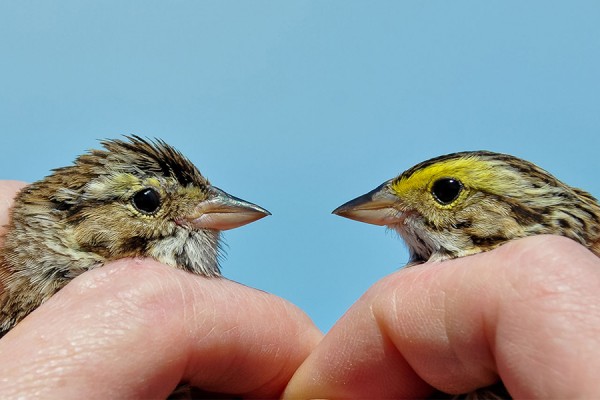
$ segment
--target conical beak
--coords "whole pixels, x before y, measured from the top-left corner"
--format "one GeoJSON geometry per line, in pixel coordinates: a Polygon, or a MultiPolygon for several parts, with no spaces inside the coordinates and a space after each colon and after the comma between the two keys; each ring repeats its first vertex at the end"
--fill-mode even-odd
{"type": "Polygon", "coordinates": [[[398,223],[401,218],[401,211],[397,209],[399,202],[399,198],[390,190],[390,181],[387,181],[373,190],[346,203],[335,209],[332,213],[347,218],[366,223],[377,225],[388,225],[398,223]]]}
{"type": "Polygon", "coordinates": [[[242,226],[272,214],[270,212],[259,206],[233,196],[213,186],[211,189],[211,196],[196,207],[196,215],[200,215],[189,221],[194,228],[204,229],[225,230],[231,229],[242,226]]]}

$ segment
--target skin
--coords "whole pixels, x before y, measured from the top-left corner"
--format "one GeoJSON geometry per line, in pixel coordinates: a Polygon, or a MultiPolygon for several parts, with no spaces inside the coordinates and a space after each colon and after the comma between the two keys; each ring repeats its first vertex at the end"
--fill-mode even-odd
{"type": "MultiPolygon", "coordinates": [[[[33,396],[104,398],[164,398],[182,377],[212,392],[232,391],[258,397],[276,397],[303,359],[313,350],[294,375],[285,391],[285,398],[410,398],[428,396],[436,389],[459,393],[491,384],[499,374],[515,397],[534,398],[599,397],[600,387],[596,372],[600,366],[600,294],[600,260],[581,246],[563,237],[539,236],[515,241],[490,252],[446,262],[420,265],[391,274],[373,286],[347,312],[313,351],[321,335],[300,310],[276,297],[224,280],[209,280],[184,273],[149,260],[125,260],[82,274],[0,340],[0,397],[33,396]]],[[[6,210],[13,193],[23,184],[0,181],[0,226],[6,222],[6,210]]]]}
{"type": "MultiPolygon", "coordinates": [[[[294,372],[323,336],[306,315],[295,306],[278,297],[223,279],[208,279],[167,266],[150,259],[124,259],[82,274],[22,321],[0,341],[0,398],[123,398],[166,398],[180,381],[187,381],[207,392],[206,397],[216,393],[249,397],[274,398],[279,396],[294,372]]],[[[15,193],[25,183],[6,181],[0,183],[0,227],[7,223],[7,210],[15,193]]]]}
{"type": "Polygon", "coordinates": [[[596,398],[600,396],[600,382],[597,376],[600,362],[600,259],[583,247],[564,237],[536,236],[511,242],[493,251],[450,261],[423,264],[393,273],[370,288],[337,323],[295,374],[286,390],[284,398],[416,398],[429,396],[436,389],[451,393],[465,393],[494,383],[500,375],[513,398],[596,398]]]}

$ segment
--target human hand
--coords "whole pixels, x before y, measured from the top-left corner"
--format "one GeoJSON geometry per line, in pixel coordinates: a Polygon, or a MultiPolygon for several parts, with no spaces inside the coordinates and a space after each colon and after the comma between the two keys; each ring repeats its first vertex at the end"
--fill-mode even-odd
{"type": "Polygon", "coordinates": [[[573,241],[561,237],[537,236],[511,242],[493,251],[450,261],[418,265],[389,275],[370,288],[336,324],[294,375],[284,394],[284,398],[416,398],[429,396],[436,390],[454,394],[465,393],[493,384],[500,377],[514,398],[595,398],[600,396],[600,382],[597,377],[600,364],[600,259],[573,241]]]}
{"type": "MultiPolygon", "coordinates": [[[[32,313],[0,340],[0,398],[22,397],[87,398],[166,398],[180,381],[185,381],[209,393],[220,393],[248,397],[278,397],[294,372],[320,339],[322,335],[305,314],[293,305],[278,297],[225,279],[208,279],[169,267],[149,259],[124,259],[84,273],[32,313]]],[[[7,210],[15,193],[23,183],[0,181],[0,227],[7,223],[7,210]]]]}

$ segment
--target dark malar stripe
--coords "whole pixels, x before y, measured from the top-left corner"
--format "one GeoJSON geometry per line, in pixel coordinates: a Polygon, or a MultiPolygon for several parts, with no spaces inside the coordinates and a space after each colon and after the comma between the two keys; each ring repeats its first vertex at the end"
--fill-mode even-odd
{"type": "Polygon", "coordinates": [[[527,224],[529,225],[534,223],[541,224],[545,224],[545,216],[550,214],[551,210],[547,208],[536,209],[528,207],[518,203],[514,202],[510,202],[509,205],[512,211],[515,215],[515,220],[522,224],[527,224]]]}
{"type": "Polygon", "coordinates": [[[504,236],[480,236],[472,235],[471,239],[474,245],[484,247],[493,247],[499,245],[508,241],[509,239],[504,236]]]}

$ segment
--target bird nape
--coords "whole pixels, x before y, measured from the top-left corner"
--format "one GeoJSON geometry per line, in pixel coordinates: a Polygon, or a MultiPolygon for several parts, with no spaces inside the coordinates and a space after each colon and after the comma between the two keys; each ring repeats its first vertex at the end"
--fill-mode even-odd
{"type": "Polygon", "coordinates": [[[78,157],[72,165],[54,170],[51,175],[22,189],[16,196],[0,253],[0,279],[3,289],[0,299],[0,337],[75,277],[90,269],[98,267],[109,261],[127,257],[150,257],[170,266],[208,277],[219,277],[220,231],[239,227],[269,215],[268,211],[256,205],[233,196],[210,184],[194,165],[177,150],[161,140],[150,141],[137,136],[127,136],[122,140],[102,141],[103,149],[93,150],[78,157]]]}
{"type": "MultiPolygon", "coordinates": [[[[513,156],[485,151],[472,151],[444,155],[420,163],[394,178],[385,182],[373,190],[346,203],[334,210],[334,214],[362,222],[387,226],[398,232],[407,245],[410,255],[409,265],[456,258],[491,250],[513,239],[540,234],[552,234],[566,236],[581,244],[600,257],[600,206],[595,198],[585,191],[568,186],[534,164],[513,156]]],[[[507,398],[508,392],[501,383],[466,395],[470,399],[490,399],[507,398]]]]}

